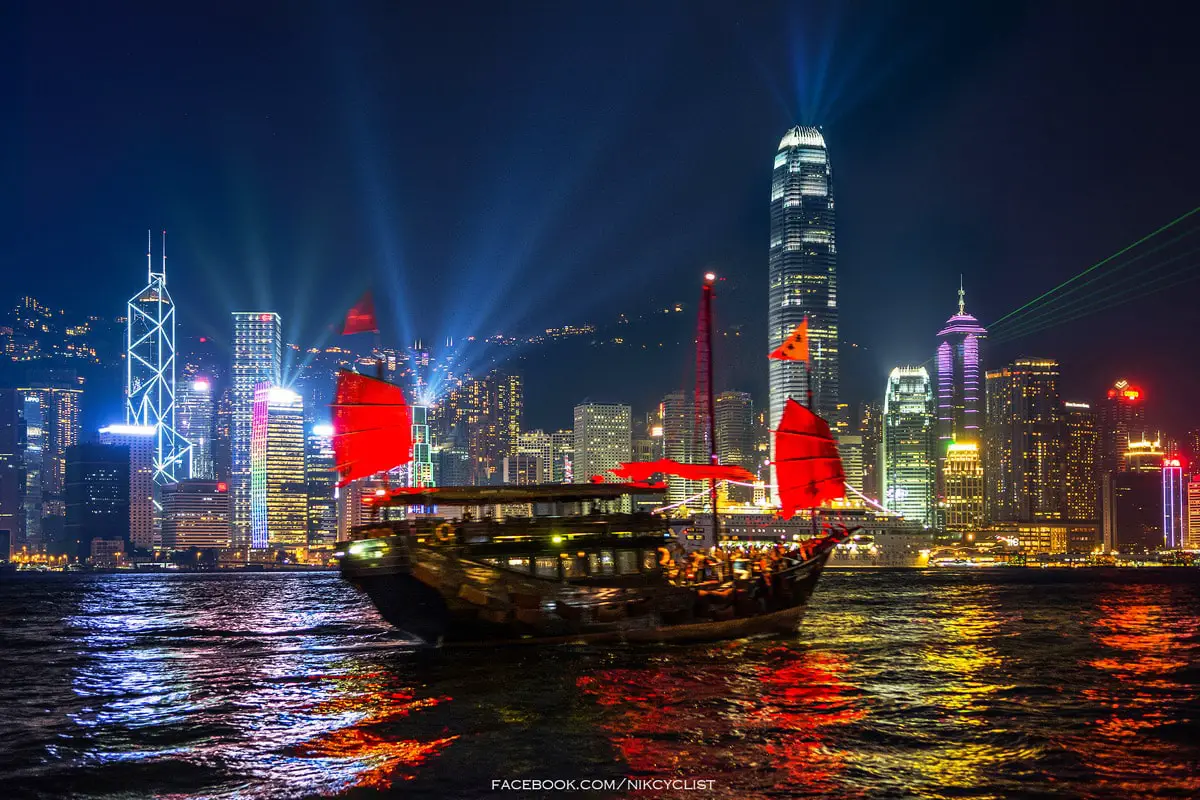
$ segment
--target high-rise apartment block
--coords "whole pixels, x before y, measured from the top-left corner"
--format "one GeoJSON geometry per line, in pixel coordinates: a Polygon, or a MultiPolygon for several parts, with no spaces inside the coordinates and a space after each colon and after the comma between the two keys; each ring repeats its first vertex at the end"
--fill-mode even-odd
{"type": "Polygon", "coordinates": [[[575,406],[573,439],[574,453],[574,470],[573,479],[575,483],[587,483],[596,475],[608,480],[616,480],[608,471],[632,460],[632,411],[630,406],[617,404],[602,404],[586,402],[575,406]]]}
{"type": "Polygon", "coordinates": [[[1064,432],[1064,409],[1059,393],[1059,364],[1050,358],[1020,358],[1004,368],[988,371],[986,381],[987,410],[985,460],[985,491],[987,514],[990,521],[1027,521],[1064,519],[1064,491],[1066,450],[1064,432]]]}
{"type": "Polygon", "coordinates": [[[195,548],[227,548],[230,544],[230,496],[227,482],[200,479],[188,479],[162,487],[163,522],[162,527],[162,544],[165,549],[180,550],[195,548]]]}
{"type": "MultiPolygon", "coordinates": [[[[282,347],[281,321],[278,314],[267,312],[233,312],[234,325],[230,417],[230,486],[232,506],[232,542],[234,547],[244,548],[251,546],[251,433],[257,387],[262,384],[278,386],[281,381],[282,347]]],[[[266,546],[264,541],[256,546],[266,546]]]]}
{"type": "Polygon", "coordinates": [[[251,437],[250,460],[251,494],[251,547],[255,549],[274,547],[290,550],[306,547],[308,538],[307,487],[305,477],[305,425],[302,397],[291,390],[262,384],[256,389],[251,437]]]}

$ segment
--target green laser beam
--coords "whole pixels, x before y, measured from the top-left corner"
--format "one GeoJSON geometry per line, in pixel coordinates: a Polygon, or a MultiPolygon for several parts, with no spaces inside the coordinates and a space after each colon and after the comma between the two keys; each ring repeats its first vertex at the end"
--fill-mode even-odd
{"type": "Polygon", "coordinates": [[[1020,307],[996,320],[988,326],[990,328],[1019,313],[1080,278],[1092,272],[1107,263],[1195,214],[1200,211],[1200,206],[1197,207],[1104,259],[1039,296],[1020,307]]]}
{"type": "Polygon", "coordinates": [[[1200,254],[1200,246],[1159,262],[1133,275],[1126,275],[1117,280],[1107,284],[1099,290],[1072,299],[1066,303],[1053,303],[1037,311],[1026,315],[1000,331],[999,337],[1020,333],[1028,329],[1040,329],[1047,321],[1085,305],[1095,302],[1098,297],[1111,296],[1114,291],[1135,287],[1140,282],[1154,278],[1154,273],[1185,258],[1200,254]]]}
{"type": "MultiPolygon", "coordinates": [[[[1200,232],[1199,225],[1127,260],[1107,271],[1097,274],[1080,284],[1076,285],[1038,307],[1028,310],[1021,315],[1011,318],[1007,322],[995,324],[991,331],[1007,330],[1013,326],[1018,327],[1030,319],[1059,308],[1061,303],[1069,299],[1073,303],[1082,298],[1071,299],[1073,295],[1100,281],[1118,274],[1122,270],[1177,243],[1183,239],[1200,232]]],[[[1083,297],[1088,298],[1107,291],[1107,287],[1101,287],[1088,293],[1083,297]]],[[[1152,271],[1165,262],[1149,267],[1144,271],[1152,271]]]]}
{"type": "Polygon", "coordinates": [[[1072,315],[1059,319],[1040,327],[1024,331],[1010,333],[997,337],[994,341],[998,344],[1019,339],[1050,328],[1090,316],[1096,313],[1150,296],[1174,287],[1192,282],[1200,278],[1200,273],[1165,283],[1168,279],[1177,278],[1200,267],[1200,262],[1194,262],[1144,285],[1140,291],[1083,309],[1072,315]]]}

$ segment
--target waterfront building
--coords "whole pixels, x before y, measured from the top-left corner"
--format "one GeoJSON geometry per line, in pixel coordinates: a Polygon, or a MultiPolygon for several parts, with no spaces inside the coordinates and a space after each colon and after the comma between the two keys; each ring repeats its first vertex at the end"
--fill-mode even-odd
{"type": "Polygon", "coordinates": [[[975,442],[952,442],[947,447],[943,468],[943,478],[946,531],[962,534],[964,539],[980,530],[984,522],[984,475],[979,444],[975,442]]]}
{"type": "Polygon", "coordinates": [[[232,543],[235,548],[245,548],[251,546],[251,482],[250,471],[252,425],[257,387],[262,383],[276,387],[281,383],[282,347],[281,321],[279,315],[271,312],[233,312],[234,325],[231,393],[229,407],[229,436],[230,468],[229,479],[232,507],[232,543]]]}
{"type": "Polygon", "coordinates": [[[833,422],[839,398],[839,330],[836,263],[835,212],[830,159],[822,132],[816,127],[796,126],[786,132],[775,155],[771,184],[767,353],[779,347],[807,317],[808,322],[809,362],[792,361],[770,360],[769,365],[769,395],[770,429],[777,428],[788,397],[808,406],[810,388],[815,413],[833,422]]]}
{"type": "Polygon", "coordinates": [[[574,476],[574,430],[560,430],[550,434],[553,451],[553,465],[550,478],[553,483],[572,483],[574,476]]]}
{"type": "Polygon", "coordinates": [[[230,547],[230,496],[227,482],[201,479],[186,479],[162,488],[163,521],[162,528],[162,545],[165,549],[182,550],[193,548],[212,548],[221,549],[230,547]]]}
{"type": "Polygon", "coordinates": [[[178,387],[176,402],[176,421],[178,432],[190,443],[190,477],[203,480],[215,480],[214,448],[215,410],[213,381],[206,375],[185,376],[178,387]]]}
{"type": "Polygon", "coordinates": [[[601,404],[586,402],[573,407],[574,426],[573,435],[574,454],[573,481],[577,483],[587,483],[596,475],[608,481],[617,480],[608,471],[632,460],[632,411],[630,406],[618,404],[601,404]]]}
{"type": "Polygon", "coordinates": [[[1185,517],[1183,473],[1180,460],[1177,458],[1163,459],[1161,472],[1164,546],[1169,549],[1180,549],[1185,547],[1185,517]]]}
{"type": "Polygon", "coordinates": [[[166,286],[165,232],[161,267],[159,271],[154,270],[148,233],[148,281],[146,286],[128,301],[126,321],[126,425],[154,428],[154,482],[160,485],[173,482],[180,477],[186,477],[191,445],[178,431],[176,425],[176,390],[175,309],[166,286]]]}
{"type": "Polygon", "coordinates": [[[987,332],[977,319],[965,311],[965,293],[960,282],[957,313],[951,316],[938,334],[937,360],[937,395],[939,484],[945,492],[945,477],[948,448],[953,443],[982,443],[981,429],[984,422],[983,384],[984,344],[987,332]]]}
{"type": "Polygon", "coordinates": [[[836,436],[838,449],[842,460],[846,481],[854,491],[860,493],[864,493],[863,476],[864,478],[863,436],[855,434],[844,434],[836,436]]]}
{"type": "Polygon", "coordinates": [[[987,530],[989,534],[1006,541],[1009,546],[1028,556],[1053,555],[1068,553],[1088,554],[1094,551],[1098,539],[1096,523],[1056,520],[1055,521],[1005,522],[992,523],[987,530]]]}
{"type": "Polygon", "coordinates": [[[1096,414],[1088,403],[1064,401],[1065,446],[1064,487],[1065,494],[1064,505],[1067,520],[1094,521],[1099,520],[1100,488],[1098,461],[1099,435],[1096,414]]]}
{"type": "Polygon", "coordinates": [[[544,483],[544,462],[542,456],[536,453],[518,452],[504,458],[503,463],[503,482],[507,485],[527,485],[544,483]]]}
{"type": "Polygon", "coordinates": [[[26,544],[25,537],[23,495],[25,478],[20,409],[23,399],[13,389],[0,389],[0,561],[7,561],[12,554],[26,544]]]}
{"type": "Polygon", "coordinates": [[[1141,470],[1133,471],[1127,470],[1108,473],[1102,476],[1102,506],[1104,550],[1126,553],[1139,553],[1152,552],[1164,545],[1162,486],[1162,477],[1159,471],[1141,470]]]}
{"type": "Polygon", "coordinates": [[[1186,520],[1187,548],[1192,549],[1200,549],[1200,474],[1194,474],[1186,485],[1186,520]]]}
{"type": "Polygon", "coordinates": [[[16,388],[23,401],[20,408],[25,424],[27,440],[25,463],[27,478],[26,504],[27,516],[27,533],[32,550],[44,549],[51,537],[45,526],[60,527],[65,513],[64,497],[66,470],[66,450],[79,442],[82,381],[73,370],[49,370],[38,374],[35,380],[27,381],[16,388]]]}
{"type": "Polygon", "coordinates": [[[289,389],[263,384],[256,389],[252,424],[250,458],[251,494],[251,548],[258,549],[272,547],[295,550],[306,546],[308,535],[307,490],[305,476],[305,427],[302,397],[289,389]]]}
{"type": "MultiPolygon", "coordinates": [[[[72,445],[65,454],[67,471],[65,479],[65,546],[61,552],[82,560],[88,559],[93,551],[92,540],[119,541],[127,551],[130,544],[130,450],[128,444],[109,444],[90,443],[72,445]]],[[[145,438],[152,442],[152,433],[145,438]]]]}
{"type": "Polygon", "coordinates": [[[305,471],[307,491],[307,518],[308,532],[307,541],[310,548],[325,549],[332,548],[337,539],[337,525],[335,456],[332,443],[333,427],[328,424],[315,424],[309,429],[306,440],[305,457],[305,471]]]}
{"type": "Polygon", "coordinates": [[[862,488],[863,493],[876,501],[882,497],[880,469],[880,449],[882,445],[882,405],[877,402],[866,402],[861,405],[859,417],[859,431],[862,438],[863,453],[862,458],[863,467],[862,488]]]}
{"type": "Polygon", "coordinates": [[[100,429],[98,439],[101,444],[122,446],[126,448],[129,456],[129,471],[128,504],[129,510],[127,543],[131,549],[150,550],[156,546],[156,516],[155,497],[156,487],[154,477],[158,470],[157,457],[158,432],[153,426],[127,425],[111,425],[100,429]]]}
{"type": "Polygon", "coordinates": [[[936,435],[932,387],[928,371],[923,367],[896,367],[890,374],[885,393],[883,412],[883,431],[881,452],[883,503],[890,511],[903,515],[905,519],[927,526],[935,525],[935,482],[936,478],[935,439],[936,435]]]}
{"type": "Polygon", "coordinates": [[[1133,385],[1126,379],[1119,379],[1107,392],[1099,407],[1100,448],[1099,457],[1099,472],[1103,475],[1128,469],[1125,458],[1131,435],[1141,434],[1146,427],[1145,404],[1145,394],[1140,387],[1133,385]]]}
{"type": "Polygon", "coordinates": [[[1063,420],[1064,411],[1058,388],[1059,364],[1050,358],[1020,358],[1003,368],[986,372],[985,475],[985,503],[989,521],[1027,521],[1060,519],[1064,517],[1065,444],[1063,420]]]}
{"type": "MultiPolygon", "coordinates": [[[[684,391],[676,391],[667,395],[661,403],[659,413],[663,429],[663,451],[665,458],[682,463],[707,463],[710,455],[702,451],[702,443],[697,441],[695,405],[692,394],[684,391]]],[[[688,499],[704,492],[707,485],[704,481],[686,480],[678,476],[666,476],[666,504],[671,505],[682,504],[688,499]]],[[[695,498],[692,504],[699,508],[708,502],[707,496],[695,498]]]]}

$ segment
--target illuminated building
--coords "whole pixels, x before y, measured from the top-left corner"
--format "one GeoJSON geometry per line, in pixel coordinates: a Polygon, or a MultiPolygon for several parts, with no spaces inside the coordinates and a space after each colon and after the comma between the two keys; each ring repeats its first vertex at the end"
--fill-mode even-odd
{"type": "Polygon", "coordinates": [[[542,463],[542,470],[546,475],[546,481],[550,480],[548,475],[554,460],[554,450],[552,436],[540,430],[521,432],[516,449],[517,454],[538,456],[542,463]]]}
{"type": "Polygon", "coordinates": [[[837,447],[842,460],[847,483],[856,491],[860,493],[864,492],[863,481],[864,474],[863,443],[863,436],[846,434],[837,436],[837,447]]]}
{"type": "MultiPolygon", "coordinates": [[[[716,446],[719,462],[723,464],[741,466],[755,475],[757,466],[754,449],[754,415],[752,397],[747,392],[727,391],[716,395],[714,399],[716,446]]],[[[729,496],[736,501],[747,502],[752,498],[753,486],[728,485],[729,496]]],[[[651,438],[649,442],[652,450],[655,442],[651,438]]]]}
{"type": "Polygon", "coordinates": [[[1029,522],[1000,522],[989,525],[988,534],[1007,541],[1024,555],[1035,555],[1073,553],[1091,553],[1095,547],[1096,537],[1096,523],[1065,521],[1033,521],[1029,522]]]}
{"type": "Polygon", "coordinates": [[[1099,469],[1101,475],[1125,470],[1127,466],[1124,459],[1131,433],[1140,433],[1145,427],[1145,394],[1139,387],[1132,385],[1125,379],[1120,379],[1109,389],[1099,408],[1100,438],[1099,469]]]}
{"type": "Polygon", "coordinates": [[[229,481],[232,498],[232,518],[231,535],[233,548],[245,548],[251,545],[251,493],[250,460],[251,436],[256,387],[263,383],[274,386],[280,384],[282,355],[281,322],[279,314],[262,312],[233,312],[234,327],[232,371],[232,393],[230,405],[230,468],[229,481]]]}
{"type": "Polygon", "coordinates": [[[1186,487],[1186,521],[1187,545],[1189,549],[1200,549],[1200,473],[1192,476],[1186,487]]]}
{"type": "Polygon", "coordinates": [[[93,540],[120,541],[126,545],[130,544],[130,452],[127,444],[75,444],[66,453],[67,471],[65,485],[65,546],[61,551],[82,560],[91,556],[93,540]]]}
{"type": "Polygon", "coordinates": [[[1188,459],[1184,467],[1189,470],[1189,475],[1200,475],[1200,428],[1189,430],[1186,434],[1184,442],[1184,449],[1188,459]]]}
{"type": "Polygon", "coordinates": [[[768,352],[777,349],[807,317],[812,387],[809,382],[804,361],[769,361],[769,393],[770,429],[776,429],[788,397],[807,406],[810,387],[815,413],[832,422],[839,398],[839,353],[836,266],[835,217],[831,166],[824,138],[819,128],[796,126],[785,133],[774,159],[770,208],[768,352]]]}
{"type": "Polygon", "coordinates": [[[101,444],[125,447],[129,458],[129,471],[128,504],[129,510],[127,543],[135,550],[149,550],[155,546],[155,488],[157,432],[153,426],[129,425],[112,425],[99,430],[99,440],[101,444]]]}
{"type": "Polygon", "coordinates": [[[430,428],[428,423],[429,407],[421,405],[412,405],[411,409],[412,417],[412,460],[406,467],[408,485],[412,487],[431,487],[435,485],[435,480],[430,428]]]}
{"type": "Polygon", "coordinates": [[[1130,437],[1122,460],[1125,471],[1155,473],[1159,473],[1165,454],[1160,435],[1151,441],[1146,434],[1142,433],[1140,438],[1130,437]]]}
{"type": "Polygon", "coordinates": [[[163,519],[162,534],[162,546],[166,549],[182,550],[192,548],[228,548],[230,544],[230,496],[227,483],[210,480],[186,479],[162,488],[163,519]]]}
{"type": "Polygon", "coordinates": [[[946,530],[963,534],[978,532],[984,523],[984,475],[979,446],[976,442],[952,442],[947,447],[943,469],[944,501],[946,505],[946,530]]]}
{"type": "Polygon", "coordinates": [[[333,428],[328,424],[312,425],[307,435],[305,455],[305,470],[307,489],[307,540],[310,548],[331,548],[337,540],[337,526],[335,457],[332,444],[333,428]]]}
{"type": "Polygon", "coordinates": [[[25,544],[23,496],[24,484],[24,468],[21,441],[21,422],[19,408],[23,400],[14,389],[0,389],[0,561],[7,561],[12,552],[25,544]]]}
{"type": "Polygon", "coordinates": [[[873,499],[881,498],[880,451],[882,443],[882,406],[877,402],[865,402],[861,407],[859,430],[862,440],[862,462],[863,466],[862,487],[863,493],[873,499]]]}
{"type": "Polygon", "coordinates": [[[584,403],[574,407],[574,473],[573,478],[575,483],[588,483],[593,476],[600,476],[606,480],[616,480],[608,471],[632,460],[631,445],[632,440],[631,409],[628,405],[584,403]]]}
{"type": "Polygon", "coordinates": [[[215,480],[214,447],[215,406],[212,381],[206,376],[197,375],[184,379],[178,387],[176,399],[176,421],[178,432],[191,444],[190,477],[198,479],[215,480]]]}
{"type": "Polygon", "coordinates": [[[21,457],[23,480],[21,495],[24,536],[24,544],[33,552],[44,551],[45,543],[42,534],[42,521],[44,514],[43,502],[44,498],[43,481],[47,476],[46,459],[46,427],[39,398],[17,391],[18,411],[24,434],[23,450],[21,457]]]}
{"type": "Polygon", "coordinates": [[[539,484],[545,482],[544,473],[544,462],[540,454],[519,452],[509,456],[505,456],[503,463],[503,480],[506,485],[520,485],[539,484]]]}
{"type": "MultiPolygon", "coordinates": [[[[694,398],[689,392],[677,391],[667,395],[661,403],[659,414],[663,429],[663,451],[665,458],[682,463],[708,463],[708,454],[702,452],[702,445],[696,441],[695,431],[696,421],[694,398]]],[[[670,505],[680,504],[689,498],[704,492],[706,485],[704,481],[686,480],[678,476],[666,476],[667,491],[666,503],[670,505]]],[[[696,503],[703,504],[708,502],[707,496],[696,498],[696,503]]]]}
{"type": "Polygon", "coordinates": [[[514,452],[519,439],[523,409],[523,391],[521,377],[494,370],[485,377],[465,379],[461,387],[455,387],[448,392],[444,402],[442,426],[452,437],[457,430],[464,431],[470,463],[469,482],[475,485],[486,485],[500,481],[504,457],[514,452]]]}
{"type": "Polygon", "coordinates": [[[883,502],[890,511],[901,514],[908,520],[930,527],[935,523],[935,422],[931,381],[925,367],[896,367],[890,374],[886,389],[882,418],[883,430],[881,453],[883,502]]]}
{"type": "Polygon", "coordinates": [[[154,481],[161,485],[185,476],[191,445],[176,429],[176,404],[175,309],[166,287],[165,234],[161,270],[154,272],[148,233],[148,284],[128,301],[126,331],[126,424],[152,427],[155,432],[154,481]]]}
{"type": "Polygon", "coordinates": [[[213,462],[214,476],[219,480],[229,481],[232,469],[233,390],[229,387],[225,387],[221,392],[215,406],[213,440],[213,462]]]}
{"type": "Polygon", "coordinates": [[[51,370],[41,379],[27,383],[17,389],[24,401],[22,408],[26,420],[27,436],[33,438],[28,429],[30,417],[36,418],[37,436],[40,442],[41,463],[39,467],[27,460],[27,469],[37,467],[40,473],[41,517],[61,517],[64,512],[62,496],[65,488],[66,450],[79,442],[80,420],[80,404],[83,392],[80,380],[73,370],[51,370]]]}
{"type": "Polygon", "coordinates": [[[572,483],[574,474],[574,430],[560,430],[550,434],[553,451],[553,465],[550,478],[553,483],[572,483]]]}
{"type": "Polygon", "coordinates": [[[1094,521],[1099,518],[1100,486],[1097,460],[1099,444],[1099,433],[1095,414],[1089,404],[1076,402],[1064,402],[1066,449],[1065,461],[1064,498],[1066,519],[1082,521],[1094,521]]]}
{"type": "Polygon", "coordinates": [[[302,397],[289,389],[263,384],[255,391],[250,454],[251,502],[251,548],[258,549],[277,547],[292,550],[306,546],[308,534],[307,488],[305,478],[305,428],[302,397]]]}
{"type": "Polygon", "coordinates": [[[985,498],[987,518],[993,522],[1063,519],[1064,515],[1065,443],[1063,427],[1064,410],[1058,390],[1059,364],[1052,359],[1022,358],[1003,368],[986,372],[987,414],[985,428],[985,498]]]}
{"type": "Polygon", "coordinates": [[[950,317],[938,335],[937,359],[937,384],[938,456],[940,485],[944,487],[948,446],[954,443],[982,443],[981,430],[984,421],[983,388],[983,347],[987,332],[975,317],[965,312],[965,294],[960,282],[957,313],[950,317]]]}
{"type": "Polygon", "coordinates": [[[1162,498],[1164,545],[1167,549],[1182,549],[1185,545],[1185,522],[1183,474],[1180,460],[1176,458],[1162,460],[1162,498]]]}

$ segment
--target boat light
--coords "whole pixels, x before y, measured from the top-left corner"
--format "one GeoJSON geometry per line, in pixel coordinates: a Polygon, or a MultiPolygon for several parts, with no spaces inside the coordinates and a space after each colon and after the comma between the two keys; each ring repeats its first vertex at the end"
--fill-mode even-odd
{"type": "Polygon", "coordinates": [[[559,535],[555,535],[551,537],[551,541],[555,544],[561,544],[563,541],[563,536],[559,535]]]}

